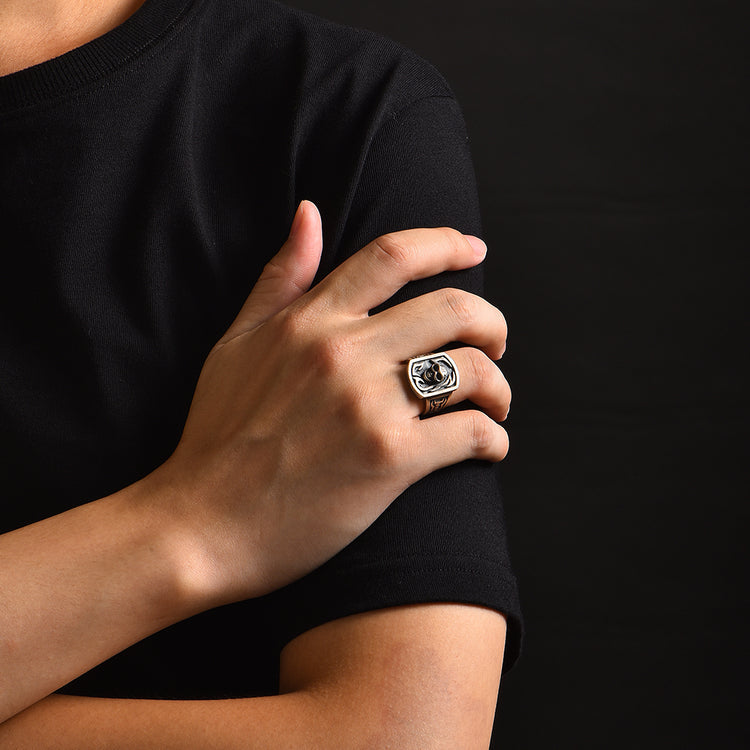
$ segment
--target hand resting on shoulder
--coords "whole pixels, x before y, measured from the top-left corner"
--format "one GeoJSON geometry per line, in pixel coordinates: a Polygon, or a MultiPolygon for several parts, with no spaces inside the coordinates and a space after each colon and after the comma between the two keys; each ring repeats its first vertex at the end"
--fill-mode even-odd
{"type": "Polygon", "coordinates": [[[503,356],[507,329],[501,312],[479,297],[458,289],[440,289],[371,316],[369,312],[411,280],[477,265],[485,255],[484,242],[449,229],[415,229],[380,237],[343,263],[311,290],[322,247],[321,219],[313,203],[302,203],[285,246],[267,265],[234,323],[206,357],[181,440],[169,460],[142,480],[110,496],[0,536],[0,665],[0,721],[7,719],[129,645],[173,623],[214,606],[267,593],[311,571],[353,540],[407,487],[434,470],[470,458],[500,461],[508,451],[508,437],[501,426],[511,401],[509,385],[493,361],[503,356]],[[468,345],[451,351],[462,378],[453,402],[469,399],[480,408],[421,418],[422,402],[407,388],[405,360],[436,350],[452,340],[468,345]]]}

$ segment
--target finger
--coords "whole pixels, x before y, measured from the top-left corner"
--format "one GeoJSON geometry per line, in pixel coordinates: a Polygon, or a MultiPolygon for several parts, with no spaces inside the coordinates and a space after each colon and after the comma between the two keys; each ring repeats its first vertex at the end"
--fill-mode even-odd
{"type": "Polygon", "coordinates": [[[479,239],[448,228],[405,230],[380,237],[346,260],[315,287],[312,294],[316,298],[322,298],[330,309],[355,315],[365,315],[373,308],[384,302],[409,281],[429,277],[448,270],[459,270],[477,265],[486,255],[486,245],[479,239]]]}
{"type": "Polygon", "coordinates": [[[277,254],[267,263],[235,320],[223,338],[222,342],[243,332],[254,328],[289,305],[309,289],[319,265],[322,249],[322,221],[316,205],[309,201],[302,201],[297,210],[288,239],[277,254]]]}
{"type": "MultiPolygon", "coordinates": [[[[459,374],[459,387],[449,395],[448,407],[469,399],[496,422],[503,422],[508,415],[511,399],[510,385],[497,365],[480,350],[470,347],[450,350],[450,356],[455,363],[459,374]]],[[[425,399],[418,397],[409,386],[407,381],[405,386],[409,396],[411,413],[416,416],[424,412],[425,399]]],[[[406,367],[403,366],[404,379],[407,380],[406,367]]]]}
{"type": "Polygon", "coordinates": [[[434,351],[455,340],[480,348],[492,359],[500,359],[504,352],[508,329],[506,321],[501,311],[480,297],[460,289],[444,288],[422,295],[380,312],[359,325],[372,326],[369,333],[395,361],[400,361],[434,351]]]}
{"type": "Polygon", "coordinates": [[[426,419],[418,420],[415,432],[417,436],[419,470],[424,472],[422,476],[437,469],[456,464],[468,459],[480,459],[496,462],[504,459],[508,453],[509,441],[507,432],[486,414],[477,410],[468,410],[442,414],[426,419]]]}

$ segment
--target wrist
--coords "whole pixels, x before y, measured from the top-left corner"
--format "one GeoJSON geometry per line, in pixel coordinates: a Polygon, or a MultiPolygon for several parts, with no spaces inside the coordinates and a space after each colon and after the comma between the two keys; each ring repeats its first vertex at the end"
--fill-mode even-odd
{"type": "Polygon", "coordinates": [[[160,599],[165,619],[184,619],[199,612],[253,595],[252,585],[238,586],[225,561],[240,557],[239,553],[232,549],[234,542],[227,522],[223,521],[215,506],[213,498],[207,496],[212,490],[190,476],[190,472],[171,459],[131,487],[128,502],[131,508],[138,516],[145,543],[159,572],[158,579],[162,592],[160,599]]]}
{"type": "Polygon", "coordinates": [[[160,468],[104,501],[111,503],[120,523],[131,530],[127,556],[132,575],[137,576],[146,584],[143,588],[146,604],[153,620],[163,627],[191,616],[212,606],[207,583],[203,581],[200,550],[190,530],[191,526],[185,512],[184,496],[160,468]]]}

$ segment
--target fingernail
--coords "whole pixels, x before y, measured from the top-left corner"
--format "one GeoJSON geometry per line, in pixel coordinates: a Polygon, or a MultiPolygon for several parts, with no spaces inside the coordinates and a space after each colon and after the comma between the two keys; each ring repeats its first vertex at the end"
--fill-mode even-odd
{"type": "Polygon", "coordinates": [[[487,249],[487,245],[479,238],[472,235],[465,235],[468,241],[472,246],[477,256],[482,257],[486,256],[487,249]]]}
{"type": "Polygon", "coordinates": [[[303,199],[300,203],[295,214],[291,227],[289,235],[290,239],[298,232],[304,213],[304,206],[305,202],[303,199]]]}

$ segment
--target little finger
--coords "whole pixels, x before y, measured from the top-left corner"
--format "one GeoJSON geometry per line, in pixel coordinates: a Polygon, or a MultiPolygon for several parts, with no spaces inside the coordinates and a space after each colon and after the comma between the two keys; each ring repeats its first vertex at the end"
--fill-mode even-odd
{"type": "Polygon", "coordinates": [[[456,464],[469,459],[480,459],[495,462],[502,460],[506,457],[509,447],[509,440],[507,432],[486,414],[477,410],[467,410],[441,414],[429,419],[420,420],[414,433],[417,437],[418,456],[422,466],[418,467],[426,474],[437,469],[456,464]]]}

